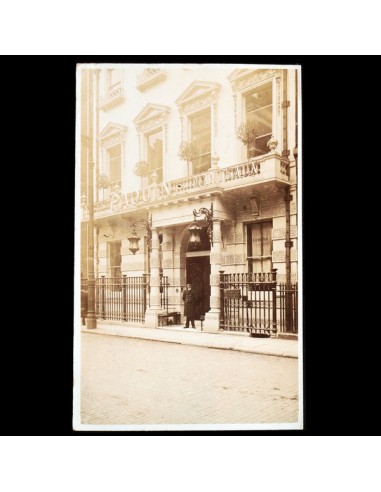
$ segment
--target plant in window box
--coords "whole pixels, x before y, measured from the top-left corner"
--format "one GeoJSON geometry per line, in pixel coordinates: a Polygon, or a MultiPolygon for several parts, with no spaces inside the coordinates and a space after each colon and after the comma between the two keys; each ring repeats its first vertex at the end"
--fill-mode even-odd
{"type": "Polygon", "coordinates": [[[147,162],[143,161],[138,161],[140,162],[137,162],[134,168],[134,174],[141,177],[147,175],[148,170],[148,166],[147,162]]]}
{"type": "Polygon", "coordinates": [[[247,146],[248,149],[254,145],[256,140],[259,135],[259,131],[257,127],[252,120],[247,122],[243,122],[238,128],[236,134],[238,139],[242,141],[243,144],[247,146]]]}
{"type": "Polygon", "coordinates": [[[109,187],[109,177],[105,174],[100,174],[98,178],[98,187],[104,189],[109,187]]]}
{"type": "Polygon", "coordinates": [[[188,171],[189,169],[189,164],[193,159],[195,156],[195,150],[191,143],[187,141],[182,141],[180,144],[178,155],[179,158],[186,161],[188,166],[188,171]]]}

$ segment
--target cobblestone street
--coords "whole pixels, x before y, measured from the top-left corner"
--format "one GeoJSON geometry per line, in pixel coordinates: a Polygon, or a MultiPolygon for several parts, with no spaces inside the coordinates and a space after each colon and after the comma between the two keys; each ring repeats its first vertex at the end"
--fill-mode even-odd
{"type": "Polygon", "coordinates": [[[298,419],[298,361],[294,359],[166,343],[83,333],[81,337],[82,348],[81,359],[81,424],[116,424],[120,425],[155,424],[185,424],[296,423],[298,419]]]}

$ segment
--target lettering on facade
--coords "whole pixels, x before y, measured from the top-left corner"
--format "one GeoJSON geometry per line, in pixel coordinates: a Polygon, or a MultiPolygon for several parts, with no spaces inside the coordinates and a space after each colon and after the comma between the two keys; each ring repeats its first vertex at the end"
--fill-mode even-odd
{"type": "Polygon", "coordinates": [[[252,242],[254,243],[269,242],[269,238],[268,237],[264,237],[264,238],[259,237],[257,238],[253,238],[252,242]]]}

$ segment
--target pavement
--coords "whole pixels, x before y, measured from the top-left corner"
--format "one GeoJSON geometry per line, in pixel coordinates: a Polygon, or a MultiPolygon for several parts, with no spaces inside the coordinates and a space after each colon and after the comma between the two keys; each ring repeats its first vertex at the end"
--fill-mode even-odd
{"type": "MultiPolygon", "coordinates": [[[[299,359],[258,355],[232,350],[219,350],[176,343],[163,343],[148,340],[115,336],[96,336],[97,331],[81,333],[80,354],[80,376],[76,377],[74,426],[76,430],[140,431],[145,430],[178,430],[291,429],[302,428],[302,405],[299,388],[299,359]]],[[[181,336],[191,341],[201,336],[206,339],[212,335],[191,333],[181,336]]],[[[157,329],[158,335],[171,334],[171,330],[157,329]]],[[[193,466],[192,455],[183,457],[193,466]]],[[[143,333],[148,329],[134,328],[143,333]]]]}
{"type": "Polygon", "coordinates": [[[98,320],[96,329],[88,329],[82,325],[82,332],[97,335],[105,335],[171,343],[227,350],[231,350],[273,356],[294,358],[298,359],[298,341],[273,338],[259,338],[253,337],[248,333],[236,332],[238,333],[228,332],[208,333],[201,330],[200,326],[196,326],[196,329],[183,329],[183,325],[175,325],[156,328],[139,327],[126,325],[119,322],[101,322],[98,320]]]}

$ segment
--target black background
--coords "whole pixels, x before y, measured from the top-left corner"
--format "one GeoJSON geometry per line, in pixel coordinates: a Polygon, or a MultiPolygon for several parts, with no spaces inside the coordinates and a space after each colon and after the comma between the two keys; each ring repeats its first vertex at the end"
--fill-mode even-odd
{"type": "MultiPolygon", "coordinates": [[[[4,193],[10,192],[3,205],[6,211],[4,243],[7,251],[4,257],[5,281],[2,332],[3,419],[3,435],[101,435],[105,434],[244,435],[372,435],[378,432],[378,409],[374,402],[375,389],[367,389],[375,375],[370,356],[372,330],[377,322],[366,322],[366,311],[358,322],[355,317],[359,283],[352,283],[357,264],[353,264],[351,237],[354,231],[353,214],[357,209],[354,192],[360,178],[352,168],[359,120],[353,127],[350,120],[358,107],[343,88],[354,83],[355,72],[348,70],[348,57],[264,56],[209,56],[205,57],[153,56],[78,56],[17,57],[17,66],[8,82],[3,101],[4,144],[12,150],[4,161],[4,193]],[[76,63],[166,62],[300,64],[302,68],[303,200],[304,390],[304,430],[285,431],[165,432],[73,432],[72,427],[74,224],[74,203],[76,63]]],[[[358,77],[355,90],[360,90],[358,77]]]]}

